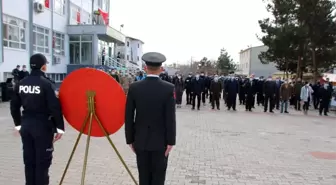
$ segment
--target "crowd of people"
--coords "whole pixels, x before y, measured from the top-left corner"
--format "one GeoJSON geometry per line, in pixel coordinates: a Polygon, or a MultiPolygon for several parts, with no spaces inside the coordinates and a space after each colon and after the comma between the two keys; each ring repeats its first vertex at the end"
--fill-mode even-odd
{"type": "Polygon", "coordinates": [[[231,74],[227,76],[220,76],[216,74],[212,75],[207,75],[202,72],[194,74],[190,73],[187,77],[183,78],[179,73],[172,77],[171,77],[164,71],[160,76],[161,79],[174,84],[175,86],[175,91],[177,108],[181,107],[182,103],[182,98],[184,91],[186,94],[186,104],[191,106],[192,110],[200,110],[202,104],[210,103],[212,109],[220,109],[220,99],[223,99],[228,110],[236,111],[236,102],[245,106],[246,111],[253,111],[256,105],[259,106],[263,106],[265,112],[274,113],[274,109],[278,110],[282,113],[289,113],[289,106],[293,106],[294,109],[298,111],[303,111],[303,113],[307,114],[310,107],[319,111],[320,115],[328,116],[329,108],[331,100],[336,97],[334,96],[332,83],[328,80],[323,83],[318,82],[315,84],[308,83],[303,81],[299,78],[295,80],[282,80],[279,78],[272,78],[271,76],[266,79],[262,77],[257,78],[253,75],[248,78],[231,74]]]}

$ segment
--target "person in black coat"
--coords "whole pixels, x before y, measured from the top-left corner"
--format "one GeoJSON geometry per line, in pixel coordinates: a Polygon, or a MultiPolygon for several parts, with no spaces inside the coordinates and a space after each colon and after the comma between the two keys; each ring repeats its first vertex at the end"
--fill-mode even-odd
{"type": "Polygon", "coordinates": [[[165,71],[163,72],[161,72],[159,77],[163,80],[171,83],[172,81],[169,76],[167,72],[165,71]]]}
{"type": "Polygon", "coordinates": [[[273,113],[274,105],[274,100],[277,92],[277,87],[275,81],[273,81],[271,75],[264,83],[264,85],[263,90],[265,99],[264,106],[264,112],[267,112],[268,104],[269,106],[269,112],[272,113],[273,113]]]}
{"type": "Polygon", "coordinates": [[[41,54],[35,54],[30,57],[30,64],[31,72],[29,76],[20,81],[15,85],[14,92],[10,105],[10,111],[15,124],[15,128],[20,134],[22,142],[23,159],[25,167],[25,180],[27,185],[49,185],[49,169],[52,163],[52,154],[54,150],[53,143],[61,138],[64,133],[64,121],[60,103],[53,86],[49,80],[45,76],[45,72],[47,68],[47,60],[45,56],[41,54]]]}
{"type": "Polygon", "coordinates": [[[17,65],[15,69],[12,70],[12,74],[14,82],[16,85],[20,80],[20,65],[17,65]]]}
{"type": "Polygon", "coordinates": [[[189,73],[188,77],[186,78],[184,82],[185,86],[186,94],[186,104],[189,105],[191,104],[192,100],[191,90],[192,88],[192,73],[189,73]]]}
{"type": "Polygon", "coordinates": [[[259,106],[261,105],[259,104],[264,105],[264,96],[263,89],[264,83],[265,81],[263,76],[262,75],[258,81],[256,89],[257,87],[257,105],[259,106]]]}
{"type": "Polygon", "coordinates": [[[246,111],[252,111],[253,105],[253,101],[255,98],[256,91],[257,85],[257,81],[256,81],[252,79],[247,79],[244,85],[245,92],[245,96],[246,100],[245,105],[246,111]]]}
{"type": "Polygon", "coordinates": [[[314,109],[318,109],[320,101],[320,92],[319,94],[321,86],[320,82],[315,83],[312,87],[312,88],[314,92],[312,93],[313,99],[313,103],[314,109]]]}
{"type": "Polygon", "coordinates": [[[139,185],[164,185],[165,181],[168,158],[169,154],[176,142],[176,113],[174,93],[174,85],[159,78],[161,64],[166,60],[164,55],[154,52],[143,54],[142,59],[147,64],[147,77],[143,80],[135,82],[130,85],[127,97],[125,115],[125,130],[126,142],[135,153],[139,175],[139,185]]]}
{"type": "Polygon", "coordinates": [[[276,78],[275,82],[276,86],[276,91],[275,95],[274,104],[273,104],[277,110],[279,110],[280,100],[280,88],[282,84],[282,80],[281,82],[280,78],[276,78]]]}
{"type": "Polygon", "coordinates": [[[26,68],[26,65],[24,65],[23,64],[22,69],[19,73],[19,79],[21,80],[30,75],[29,74],[29,73],[26,68]]]}
{"type": "Polygon", "coordinates": [[[245,82],[246,80],[241,78],[239,80],[238,78],[239,88],[239,104],[241,105],[245,105],[245,82]]]}
{"type": "Polygon", "coordinates": [[[216,108],[215,107],[215,103],[216,105],[216,107],[219,111],[220,109],[220,100],[222,89],[222,83],[219,79],[218,75],[215,75],[213,81],[211,82],[209,90],[210,90],[211,101],[212,109],[216,108]]]}
{"type": "Polygon", "coordinates": [[[205,105],[206,100],[209,88],[209,85],[208,78],[205,74],[204,76],[204,72],[201,72],[200,77],[201,80],[203,81],[204,85],[203,91],[201,95],[201,97],[203,105],[205,105]]]}
{"type": "Polygon", "coordinates": [[[182,100],[182,98],[184,90],[184,82],[181,75],[180,76],[179,73],[174,81],[175,90],[176,100],[176,104],[178,108],[181,108],[182,100]]]}
{"type": "Polygon", "coordinates": [[[205,87],[204,80],[201,78],[200,77],[199,73],[197,73],[191,83],[192,83],[191,88],[192,86],[192,110],[196,109],[195,108],[196,99],[197,97],[197,109],[200,110],[201,96],[204,91],[205,87]]]}
{"type": "Polygon", "coordinates": [[[227,105],[229,111],[232,108],[235,112],[236,108],[236,101],[237,95],[239,91],[239,84],[237,80],[232,76],[228,79],[226,83],[225,90],[227,94],[226,96],[227,98],[227,105]]]}

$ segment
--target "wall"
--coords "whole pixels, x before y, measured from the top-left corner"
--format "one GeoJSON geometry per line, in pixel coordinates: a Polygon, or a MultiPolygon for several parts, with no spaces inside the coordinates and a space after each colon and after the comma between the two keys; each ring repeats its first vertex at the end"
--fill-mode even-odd
{"type": "MultiPolygon", "coordinates": [[[[21,19],[26,22],[25,36],[26,40],[26,50],[17,49],[9,48],[4,47],[4,59],[3,63],[0,63],[0,81],[4,81],[4,72],[10,72],[18,65],[28,65],[29,61],[29,41],[29,35],[30,33],[28,21],[29,13],[29,9],[28,1],[18,0],[3,0],[3,13],[13,17],[21,19]]],[[[64,46],[65,56],[60,56],[60,64],[52,64],[51,59],[51,53],[46,54],[47,60],[50,61],[48,65],[48,73],[66,73],[66,66],[68,62],[69,51],[68,38],[66,34],[67,16],[67,12],[65,9],[65,14],[63,15],[56,13],[53,14],[53,30],[57,32],[61,33],[65,35],[65,42],[64,46]]],[[[33,18],[33,22],[35,25],[49,29],[51,28],[51,11],[46,7],[43,13],[36,13],[34,10],[33,18]]],[[[49,38],[48,43],[51,51],[52,41],[52,34],[50,29],[49,32],[49,38]]]]}
{"type": "Polygon", "coordinates": [[[134,67],[136,66],[133,64],[129,62],[131,61],[135,62],[139,65],[135,67],[137,68],[142,68],[142,62],[141,58],[143,54],[143,49],[142,51],[143,46],[142,42],[138,40],[129,38],[126,38],[126,41],[125,46],[117,46],[117,53],[120,52],[123,54],[124,54],[124,58],[126,61],[126,67],[134,67]],[[139,44],[139,48],[138,46],[139,44]],[[128,55],[128,59],[127,57],[128,55]]]}
{"type": "Polygon", "coordinates": [[[257,78],[258,77],[262,76],[267,77],[273,74],[274,73],[279,72],[276,68],[274,64],[274,63],[265,64],[261,63],[260,58],[259,60],[258,55],[262,52],[267,51],[268,48],[265,46],[258,46],[260,47],[255,47],[251,48],[251,61],[250,70],[250,74],[254,74],[257,78]]]}
{"type": "Polygon", "coordinates": [[[252,50],[248,49],[246,50],[245,50],[241,52],[240,51],[240,56],[238,68],[239,73],[245,75],[249,75],[250,73],[250,59],[251,51],[252,50]]]}

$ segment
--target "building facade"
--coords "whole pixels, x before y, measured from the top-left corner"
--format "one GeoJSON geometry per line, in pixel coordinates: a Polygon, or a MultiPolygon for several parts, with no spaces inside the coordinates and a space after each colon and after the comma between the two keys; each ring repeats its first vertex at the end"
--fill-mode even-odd
{"type": "Polygon", "coordinates": [[[143,54],[143,48],[144,42],[138,39],[126,36],[126,43],[121,45],[118,45],[117,48],[117,57],[125,61],[125,66],[128,70],[130,72],[135,72],[143,69],[143,63],[141,58],[143,54]]]}
{"type": "Polygon", "coordinates": [[[48,58],[47,71],[47,75],[57,82],[61,82],[67,73],[82,67],[100,67],[116,68],[125,70],[126,66],[126,62],[117,58],[117,46],[125,46],[126,42],[126,37],[119,31],[109,26],[109,22],[110,0],[34,0],[30,1],[16,0],[3,0],[2,8],[3,12],[1,28],[3,37],[3,49],[1,50],[2,61],[0,58],[0,83],[11,76],[11,71],[18,65],[28,65],[30,55],[34,53],[42,53],[48,58]],[[33,5],[28,3],[33,1],[33,5]]]}
{"type": "Polygon", "coordinates": [[[257,77],[258,77],[262,76],[267,77],[277,72],[279,72],[276,68],[274,63],[265,64],[261,63],[260,58],[259,60],[258,55],[262,52],[267,51],[267,46],[259,46],[255,47],[251,47],[241,51],[239,54],[240,55],[238,67],[238,71],[240,74],[249,76],[253,74],[257,77]]]}

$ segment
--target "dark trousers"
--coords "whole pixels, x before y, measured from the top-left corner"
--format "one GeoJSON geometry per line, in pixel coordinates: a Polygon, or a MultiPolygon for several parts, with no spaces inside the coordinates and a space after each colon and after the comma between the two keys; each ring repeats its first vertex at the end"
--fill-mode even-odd
{"type": "Polygon", "coordinates": [[[198,94],[193,93],[192,102],[192,106],[193,110],[195,107],[196,97],[197,99],[197,107],[199,110],[200,106],[201,98],[201,93],[196,93],[198,94]]]}
{"type": "Polygon", "coordinates": [[[300,95],[294,95],[293,98],[294,107],[295,109],[300,111],[301,109],[301,102],[300,95]]]}
{"type": "MultiPolygon", "coordinates": [[[[29,126],[23,125],[20,131],[23,147],[23,158],[25,166],[25,173],[26,185],[49,185],[49,168],[51,164],[52,160],[53,146],[53,133],[52,129],[42,129],[35,126],[27,125],[29,126]]],[[[45,128],[47,126],[40,126],[45,128]]]]}
{"type": "Polygon", "coordinates": [[[262,93],[257,93],[257,103],[258,107],[260,104],[263,105],[264,105],[264,97],[262,93]]]}
{"type": "Polygon", "coordinates": [[[245,95],[244,93],[243,93],[239,93],[239,103],[241,104],[245,104],[245,98],[246,100],[245,95]]]}
{"type": "Polygon", "coordinates": [[[215,104],[216,104],[216,108],[219,109],[220,107],[220,94],[210,94],[211,98],[211,102],[213,110],[215,108],[215,104]]]}
{"type": "MultiPolygon", "coordinates": [[[[209,102],[212,102],[213,96],[213,94],[211,92],[209,95],[209,102]]],[[[220,97],[219,98],[220,100],[220,97]]]]}
{"type": "Polygon", "coordinates": [[[269,104],[269,111],[272,112],[274,107],[274,96],[272,95],[267,95],[266,93],[265,97],[264,106],[264,111],[266,112],[269,104]]]}
{"type": "Polygon", "coordinates": [[[245,106],[246,110],[252,111],[251,110],[253,107],[253,101],[255,97],[254,95],[247,95],[246,97],[246,101],[245,106]]]}
{"type": "Polygon", "coordinates": [[[202,100],[203,105],[204,104],[206,99],[206,92],[202,92],[202,96],[201,94],[202,98],[201,96],[202,100]]]}
{"type": "Polygon", "coordinates": [[[182,92],[179,91],[175,91],[176,95],[176,103],[177,105],[181,105],[182,103],[183,90],[182,92]]]}
{"type": "Polygon", "coordinates": [[[313,103],[314,109],[318,109],[320,102],[320,98],[316,95],[314,95],[313,98],[313,103]]]}
{"type": "Polygon", "coordinates": [[[280,95],[281,94],[277,93],[274,100],[274,105],[277,110],[279,109],[280,101],[280,95]]]}
{"type": "Polygon", "coordinates": [[[306,101],[303,103],[303,108],[302,106],[303,111],[308,111],[309,109],[309,101],[310,100],[306,101]]]}
{"type": "Polygon", "coordinates": [[[231,108],[234,110],[236,109],[236,99],[237,95],[235,94],[228,94],[227,99],[227,105],[228,109],[232,109],[231,108]]]}
{"type": "Polygon", "coordinates": [[[190,90],[186,90],[186,102],[187,104],[191,104],[192,100],[192,95],[190,90]]]}
{"type": "Polygon", "coordinates": [[[324,100],[321,100],[320,104],[319,105],[319,113],[322,114],[322,111],[326,116],[327,112],[328,114],[329,108],[330,101],[326,100],[328,101],[324,100]]]}
{"type": "Polygon", "coordinates": [[[136,150],[136,156],[137,164],[139,175],[139,185],[164,185],[165,181],[168,158],[168,157],[164,156],[165,152],[164,150],[160,151],[150,151],[136,150]]]}

